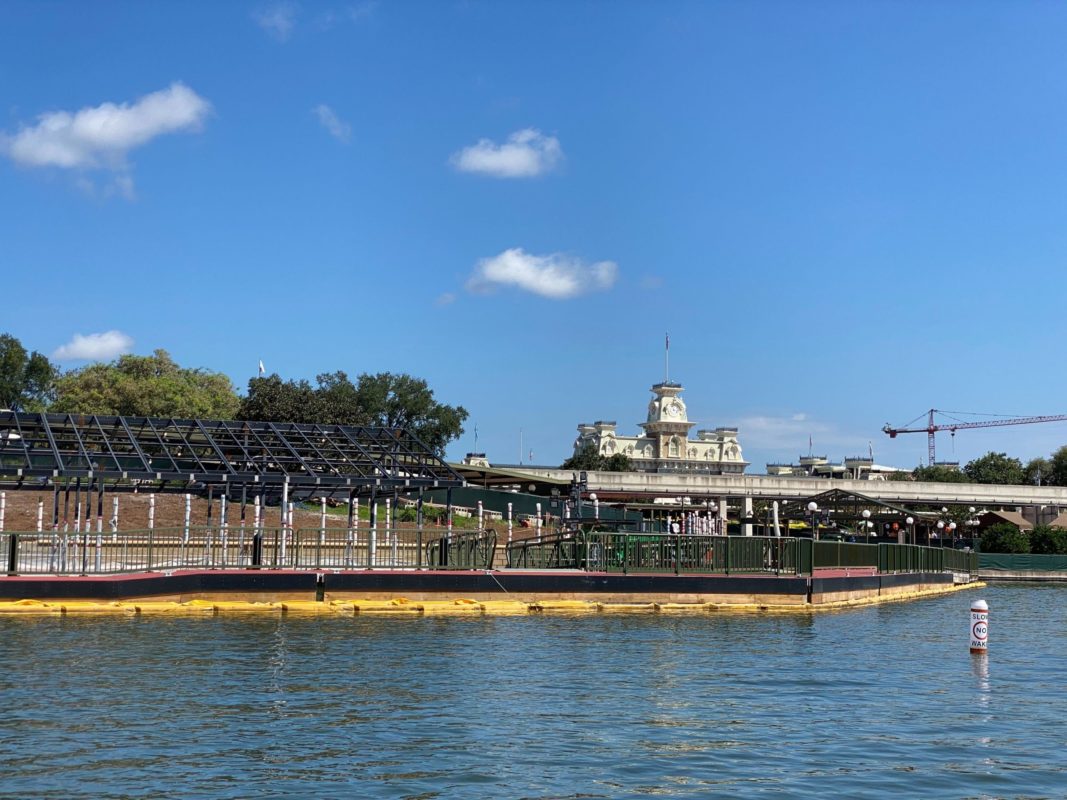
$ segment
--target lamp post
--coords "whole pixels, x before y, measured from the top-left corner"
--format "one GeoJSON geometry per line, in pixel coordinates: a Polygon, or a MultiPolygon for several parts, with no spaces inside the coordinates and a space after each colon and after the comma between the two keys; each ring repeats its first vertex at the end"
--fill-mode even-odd
{"type": "Polygon", "coordinates": [[[914,523],[915,521],[913,517],[909,516],[905,520],[908,527],[911,540],[911,543],[914,544],[914,523]]]}
{"type": "Polygon", "coordinates": [[[811,515],[812,536],[813,540],[818,540],[817,525],[817,521],[818,505],[815,501],[811,501],[807,504],[807,508],[811,515]]]}
{"type": "Polygon", "coordinates": [[[863,523],[865,530],[865,542],[869,544],[869,539],[871,523],[869,521],[872,512],[868,509],[863,509],[861,515],[864,521],[863,523]]]}

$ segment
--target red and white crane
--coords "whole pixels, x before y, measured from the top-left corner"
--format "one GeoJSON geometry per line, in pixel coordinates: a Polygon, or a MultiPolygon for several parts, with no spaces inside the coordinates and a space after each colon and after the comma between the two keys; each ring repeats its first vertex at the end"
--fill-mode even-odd
{"type": "Polygon", "coordinates": [[[938,413],[943,414],[961,414],[973,412],[948,412],[931,409],[926,413],[928,420],[926,427],[906,427],[920,419],[922,415],[903,427],[895,428],[887,423],[882,429],[891,439],[902,433],[928,433],[928,465],[936,464],[935,432],[947,430],[954,436],[957,430],[1041,423],[1067,420],[1067,415],[1053,415],[1020,417],[967,422],[956,420],[944,423],[936,423],[934,415],[938,413]]]}

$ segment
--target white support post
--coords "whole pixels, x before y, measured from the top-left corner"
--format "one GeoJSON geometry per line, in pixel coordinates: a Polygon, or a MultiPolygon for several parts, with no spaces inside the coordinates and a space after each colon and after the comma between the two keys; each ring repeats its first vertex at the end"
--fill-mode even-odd
{"type": "Polygon", "coordinates": [[[513,503],[510,501],[507,505],[507,524],[508,536],[507,540],[509,544],[512,542],[513,534],[513,503]]]}
{"type": "Polygon", "coordinates": [[[289,504],[289,486],[288,477],[285,477],[283,484],[282,495],[280,507],[280,540],[278,556],[278,567],[284,567],[286,558],[288,530],[289,504]]]}
{"type": "Polygon", "coordinates": [[[753,534],[753,525],[749,522],[747,520],[751,519],[753,511],[753,497],[744,497],[744,514],[746,521],[743,527],[743,535],[750,538],[753,534]]]}
{"type": "Polygon", "coordinates": [[[154,530],[155,524],[156,495],[152,493],[149,498],[148,525],[149,531],[154,530]]]}
{"type": "Polygon", "coordinates": [[[320,530],[323,536],[326,528],[326,517],[327,513],[326,508],[326,500],[325,496],[320,499],[320,530]]]}
{"type": "Polygon", "coordinates": [[[5,528],[6,506],[6,492],[0,492],[0,532],[3,532],[5,528]]]}
{"type": "Polygon", "coordinates": [[[117,535],[119,519],[119,499],[117,495],[113,497],[112,504],[112,515],[109,524],[110,529],[113,535],[113,541],[117,541],[117,535]]]}
{"type": "Polygon", "coordinates": [[[484,513],[483,504],[482,500],[478,500],[477,503],[478,525],[478,530],[484,530],[484,513]]]}
{"type": "Polygon", "coordinates": [[[728,506],[726,497],[721,497],[718,502],[718,519],[717,523],[719,528],[718,533],[720,535],[728,535],[728,506]]]}
{"type": "Polygon", "coordinates": [[[542,508],[541,503],[537,502],[536,505],[536,533],[537,541],[541,542],[542,522],[542,508]]]}
{"type": "Polygon", "coordinates": [[[392,500],[387,498],[386,503],[387,539],[391,546],[391,567],[394,568],[398,565],[399,556],[398,547],[398,535],[393,518],[393,511],[392,500]]]}
{"type": "Polygon", "coordinates": [[[184,531],[183,532],[183,544],[188,544],[190,536],[191,508],[191,494],[186,493],[185,497],[184,531]]]}
{"type": "Polygon", "coordinates": [[[225,493],[220,497],[220,534],[221,556],[221,565],[224,569],[228,564],[228,530],[227,507],[227,497],[225,493]]]}
{"type": "Polygon", "coordinates": [[[44,505],[43,500],[39,500],[37,510],[37,518],[36,529],[38,533],[43,532],[43,517],[44,505]]]}

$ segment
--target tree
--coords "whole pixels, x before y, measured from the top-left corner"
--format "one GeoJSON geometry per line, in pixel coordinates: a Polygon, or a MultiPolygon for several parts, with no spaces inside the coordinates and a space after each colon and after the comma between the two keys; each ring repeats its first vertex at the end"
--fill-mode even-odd
{"type": "Polygon", "coordinates": [[[997,553],[1030,553],[1030,542],[1027,536],[1021,532],[1017,526],[1005,522],[992,525],[982,533],[980,541],[980,548],[982,552],[997,553]]]}
{"type": "Polygon", "coordinates": [[[1052,555],[1067,554],[1067,531],[1047,525],[1038,525],[1029,533],[1030,547],[1030,552],[1037,554],[1048,554],[1052,555]]]}
{"type": "Polygon", "coordinates": [[[1067,446],[1062,446],[1050,456],[1048,463],[1048,474],[1043,481],[1046,485],[1063,486],[1067,486],[1067,446]]]}
{"type": "Polygon", "coordinates": [[[632,471],[633,468],[631,459],[623,453],[616,453],[607,458],[603,469],[606,471],[621,472],[632,471]]]}
{"type": "Polygon", "coordinates": [[[985,455],[971,461],[963,467],[963,472],[972,482],[984,484],[1018,485],[1024,483],[1024,471],[1022,463],[1018,459],[1009,457],[1004,453],[989,452],[985,455]]]}
{"type": "Polygon", "coordinates": [[[1024,468],[1024,481],[1026,484],[1039,485],[1045,484],[1051,472],[1051,464],[1048,459],[1039,457],[1029,461],[1024,468]]]}
{"type": "Polygon", "coordinates": [[[918,466],[912,473],[912,479],[916,481],[920,481],[954,483],[959,483],[968,482],[968,476],[959,470],[952,467],[937,464],[929,466],[918,466]]]}
{"type": "Polygon", "coordinates": [[[328,421],[318,419],[316,390],[305,380],[297,381],[283,381],[277,373],[266,377],[249,379],[247,395],[241,399],[236,418],[242,420],[273,422],[313,423],[328,421]]]}
{"type": "Polygon", "coordinates": [[[440,455],[448,443],[461,435],[468,412],[462,407],[438,403],[425,381],[405,374],[382,373],[361,375],[355,385],[343,371],[317,375],[315,388],[306,381],[284,381],[277,375],[249,380],[249,394],[242,400],[237,415],[239,419],[264,421],[377,426],[406,429],[440,455]]]}
{"type": "MultiPolygon", "coordinates": [[[[393,428],[405,428],[438,453],[443,454],[446,445],[463,434],[463,424],[469,413],[461,406],[450,406],[436,402],[426,381],[404,374],[385,373],[360,375],[356,389],[356,397],[361,411],[367,415],[369,424],[393,428]]],[[[335,377],[345,375],[336,372],[335,377]]],[[[338,386],[332,390],[339,393],[338,386]]]]}
{"type": "Polygon", "coordinates": [[[53,396],[57,370],[44,355],[37,352],[28,353],[19,340],[7,333],[0,336],[0,408],[21,411],[35,412],[44,410],[53,396]]]}
{"type": "Polygon", "coordinates": [[[165,350],[157,350],[150,356],[125,355],[113,362],[92,364],[65,374],[56,381],[56,400],[50,410],[72,413],[177,418],[233,419],[240,401],[229,378],[222,374],[201,369],[183,368],[174,362],[165,350]]]}
{"type": "Polygon", "coordinates": [[[565,470],[606,471],[632,471],[632,460],[623,453],[616,453],[609,457],[600,454],[594,444],[588,444],[564,462],[560,468],[565,470]]]}

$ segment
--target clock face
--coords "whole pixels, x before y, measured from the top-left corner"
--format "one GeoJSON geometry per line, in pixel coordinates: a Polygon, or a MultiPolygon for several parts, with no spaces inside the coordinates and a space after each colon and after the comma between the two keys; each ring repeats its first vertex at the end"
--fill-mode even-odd
{"type": "Polygon", "coordinates": [[[677,417],[679,413],[679,408],[677,404],[673,403],[666,408],[666,413],[672,417],[677,417]]]}

